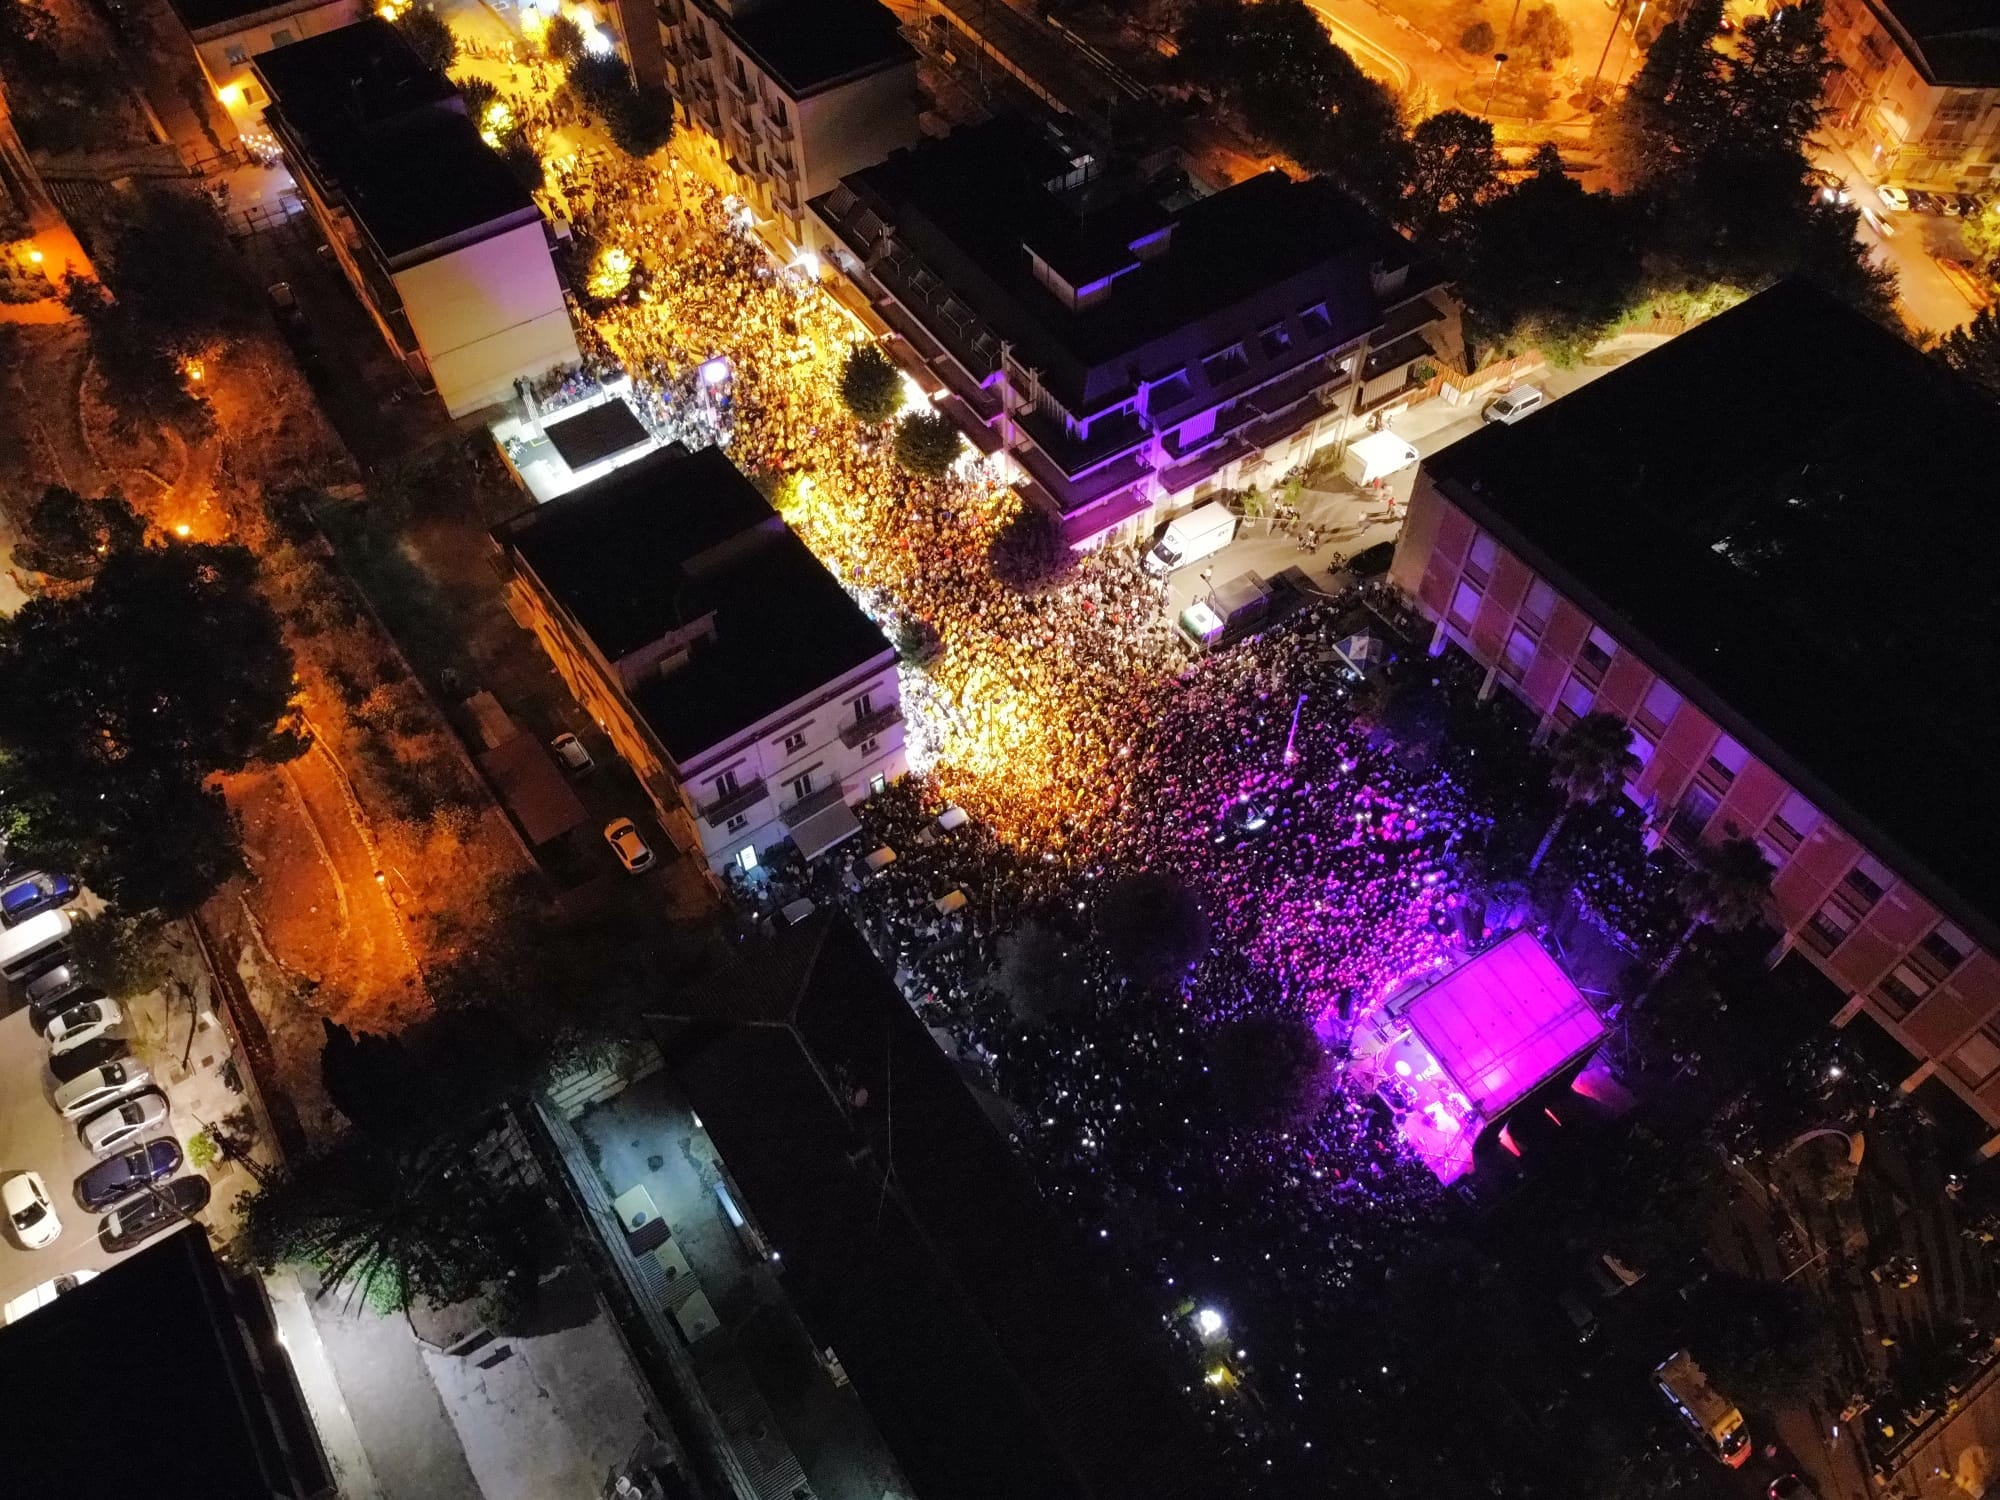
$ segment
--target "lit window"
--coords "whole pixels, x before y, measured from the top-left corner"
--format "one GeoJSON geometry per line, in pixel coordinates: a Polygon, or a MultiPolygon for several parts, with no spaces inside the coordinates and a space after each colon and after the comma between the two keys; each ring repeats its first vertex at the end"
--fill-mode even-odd
{"type": "Polygon", "coordinates": [[[1654,741],[1645,733],[1635,730],[1632,735],[1629,747],[1631,753],[1638,763],[1627,778],[1628,782],[1636,781],[1650,763],[1656,748],[1654,741]]]}
{"type": "Polygon", "coordinates": [[[1503,654],[1502,669],[1511,677],[1517,679],[1524,676],[1533,659],[1536,648],[1535,638],[1525,630],[1517,627],[1510,634],[1503,654]]]}
{"type": "Polygon", "coordinates": [[[1663,731],[1671,722],[1682,701],[1681,696],[1665,679],[1655,679],[1644,698],[1639,716],[1642,721],[1657,731],[1663,731]]]}
{"type": "Polygon", "coordinates": [[[1594,701],[1595,691],[1591,683],[1573,675],[1566,683],[1561,696],[1561,704],[1570,711],[1580,717],[1590,712],[1594,701]]]}
{"type": "Polygon", "coordinates": [[[1461,583],[1455,593],[1450,613],[1450,621],[1462,631],[1469,631],[1478,612],[1481,596],[1478,590],[1468,583],[1461,583]]]}
{"type": "Polygon", "coordinates": [[[738,868],[746,872],[755,870],[759,863],[756,851],[753,844],[746,844],[737,852],[734,861],[738,868]]]}
{"type": "Polygon", "coordinates": [[[1843,880],[1844,889],[1861,901],[1865,907],[1873,905],[1894,881],[1894,875],[1878,861],[1864,853],[1843,880]]]}
{"type": "Polygon", "coordinates": [[[1749,760],[1747,751],[1731,737],[1724,735],[1719,739],[1707,758],[1704,769],[1711,779],[1725,786],[1731,784],[1749,760]]]}
{"type": "Polygon", "coordinates": [[[869,786],[871,795],[878,794],[886,790],[887,781],[885,774],[877,774],[870,779],[869,786]]]}
{"type": "Polygon", "coordinates": [[[1489,534],[1480,531],[1474,537],[1464,569],[1467,576],[1482,584],[1488,580],[1497,554],[1497,541],[1489,534]]]}
{"type": "Polygon", "coordinates": [[[1519,614],[1520,622],[1539,634],[1551,618],[1558,597],[1553,587],[1543,580],[1537,579],[1531,586],[1519,614]]]}
{"type": "Polygon", "coordinates": [[[1773,841],[1788,852],[1795,850],[1819,824],[1821,815],[1801,794],[1792,791],[1769,822],[1768,831],[1773,841]]]}
{"type": "Polygon", "coordinates": [[[1609,665],[1617,650],[1617,641],[1600,628],[1593,627],[1579,653],[1579,666],[1593,674],[1600,675],[1609,665]]]}

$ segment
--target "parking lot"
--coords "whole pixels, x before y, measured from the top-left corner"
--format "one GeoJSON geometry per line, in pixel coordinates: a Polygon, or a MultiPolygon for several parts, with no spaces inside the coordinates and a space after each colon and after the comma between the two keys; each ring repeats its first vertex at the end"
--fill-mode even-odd
{"type": "MultiPolygon", "coordinates": [[[[47,1045],[33,1028],[17,987],[10,987],[0,1005],[9,1009],[0,1019],[0,1179],[28,1169],[41,1174],[62,1225],[60,1237],[43,1249],[27,1250],[10,1230],[0,1241],[0,1305],[59,1275],[83,1270],[102,1271],[119,1257],[99,1243],[100,1213],[87,1212],[75,1201],[74,1181],[97,1161],[77,1136],[78,1121],[64,1119],[50,1100],[58,1084],[47,1068],[47,1045]]],[[[204,984],[117,998],[126,1018],[121,1028],[135,1060],[147,1068],[172,1105],[167,1124],[147,1133],[147,1140],[172,1135],[186,1153],[193,1136],[246,1105],[244,1096],[230,1087],[230,1042],[226,1029],[208,1008],[204,984]]],[[[215,1225],[232,1223],[235,1200],[253,1184],[240,1165],[217,1163],[201,1174],[209,1178],[214,1197],[200,1218],[215,1225]]],[[[190,1161],[178,1175],[197,1173],[190,1161]]]]}

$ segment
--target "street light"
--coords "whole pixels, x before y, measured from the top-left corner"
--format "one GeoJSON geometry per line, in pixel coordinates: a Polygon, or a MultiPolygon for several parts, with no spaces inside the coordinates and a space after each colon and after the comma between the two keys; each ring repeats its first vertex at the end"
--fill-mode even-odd
{"type": "Polygon", "coordinates": [[[1489,97],[1485,112],[1490,115],[1492,111],[1498,83],[1505,64],[1509,59],[1509,55],[1504,52],[1495,52],[1494,57],[1496,65],[1494,77],[1489,89],[1489,97]]]}

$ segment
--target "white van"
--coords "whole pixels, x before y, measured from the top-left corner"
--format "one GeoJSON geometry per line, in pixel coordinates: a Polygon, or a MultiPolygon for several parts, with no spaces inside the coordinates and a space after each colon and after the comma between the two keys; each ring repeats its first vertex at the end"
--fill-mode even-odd
{"type": "Polygon", "coordinates": [[[0,931],[0,973],[10,980],[18,981],[32,974],[44,960],[65,944],[72,931],[72,921],[66,910],[54,909],[38,913],[15,926],[0,931]]]}
{"type": "Polygon", "coordinates": [[[1547,402],[1546,392],[1534,385],[1520,385],[1496,397],[1482,413],[1484,422],[1505,425],[1517,423],[1547,402]]]}
{"type": "Polygon", "coordinates": [[[1160,577],[1219,551],[1233,539],[1237,518],[1222,501],[1213,501],[1196,508],[1170,522],[1159,539],[1145,555],[1142,563],[1149,574],[1160,577]]]}

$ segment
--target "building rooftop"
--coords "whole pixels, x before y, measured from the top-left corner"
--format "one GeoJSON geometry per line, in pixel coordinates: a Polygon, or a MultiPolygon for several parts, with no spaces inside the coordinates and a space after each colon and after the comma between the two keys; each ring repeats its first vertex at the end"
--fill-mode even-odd
{"type": "Polygon", "coordinates": [[[214,27],[223,27],[261,15],[294,15],[326,5],[345,5],[349,0],[169,0],[172,9],[191,34],[214,27]]]}
{"type": "Polygon", "coordinates": [[[1173,1350],[1144,1336],[1145,1313],[1125,1305],[1056,1220],[957,1072],[845,917],[821,916],[782,935],[770,953],[700,999],[703,1014],[737,1018],[658,1027],[669,1069],[699,1114],[752,1215],[782,1258],[785,1291],[816,1342],[832,1347],[915,1494],[971,1500],[1165,1500],[1224,1494],[1203,1453],[1198,1425],[1172,1374],[1173,1350]]]}
{"type": "MultiPolygon", "coordinates": [[[[21,1497],[134,1492],[160,1496],[275,1497],[322,1493],[326,1480],[310,1425],[289,1370],[274,1369],[268,1381],[251,1356],[232,1296],[200,1227],[176,1229],[0,1333],[0,1382],[18,1411],[7,1438],[5,1490],[21,1497]]],[[[267,1365],[284,1358],[273,1336],[259,1336],[267,1365]]]]}
{"type": "Polygon", "coordinates": [[[1445,494],[1647,657],[1742,740],[1962,921],[2000,931],[2000,866],[1991,843],[2000,819],[2000,643],[2000,517],[1984,478],[2000,445],[2000,412],[1904,340],[1801,281],[1766,291],[1513,426],[1490,425],[1425,461],[1445,494]]]}
{"type": "Polygon", "coordinates": [[[738,4],[734,14],[711,12],[732,36],[793,99],[803,99],[847,81],[902,64],[915,62],[916,52],[901,35],[898,17],[877,0],[764,0],[754,5],[738,4]]]}
{"type": "Polygon", "coordinates": [[[422,62],[391,23],[369,16],[353,24],[257,56],[252,65],[274,100],[269,110],[281,134],[296,140],[388,259],[396,258],[495,225],[511,227],[538,217],[529,193],[478,133],[450,79],[422,62]]]}
{"type": "Polygon", "coordinates": [[[1980,88],[2000,87],[2000,19],[1989,0],[1872,0],[1875,6],[1905,38],[1914,62],[1927,81],[1935,85],[1980,88]]]}
{"type": "Polygon", "coordinates": [[[893,652],[884,636],[718,448],[690,452],[676,444],[656,451],[496,529],[498,539],[513,550],[612,664],[710,616],[714,630],[668,675],[651,674],[629,692],[634,705],[674,760],[684,763],[800,699],[893,652]]]}
{"type": "Polygon", "coordinates": [[[1076,416],[1128,393],[1136,379],[1158,381],[1280,321],[1290,320],[1287,358],[1343,344],[1380,325],[1384,305],[1371,272],[1409,269],[1396,301],[1437,284],[1436,275],[1393,230],[1324,179],[1297,182],[1275,170],[1172,210],[1122,172],[1104,172],[1022,120],[1004,116],[895,154],[812,202],[828,223],[894,231],[892,254],[910,253],[1045,382],[1076,416]],[[1068,300],[1036,273],[1037,257],[1079,294],[1068,300]],[[1323,318],[1309,327],[1299,315],[1323,305],[1323,318]]]}
{"type": "Polygon", "coordinates": [[[564,463],[574,471],[652,442],[652,435],[626,401],[615,399],[586,407],[577,413],[559,412],[542,423],[543,433],[564,463]]]}

